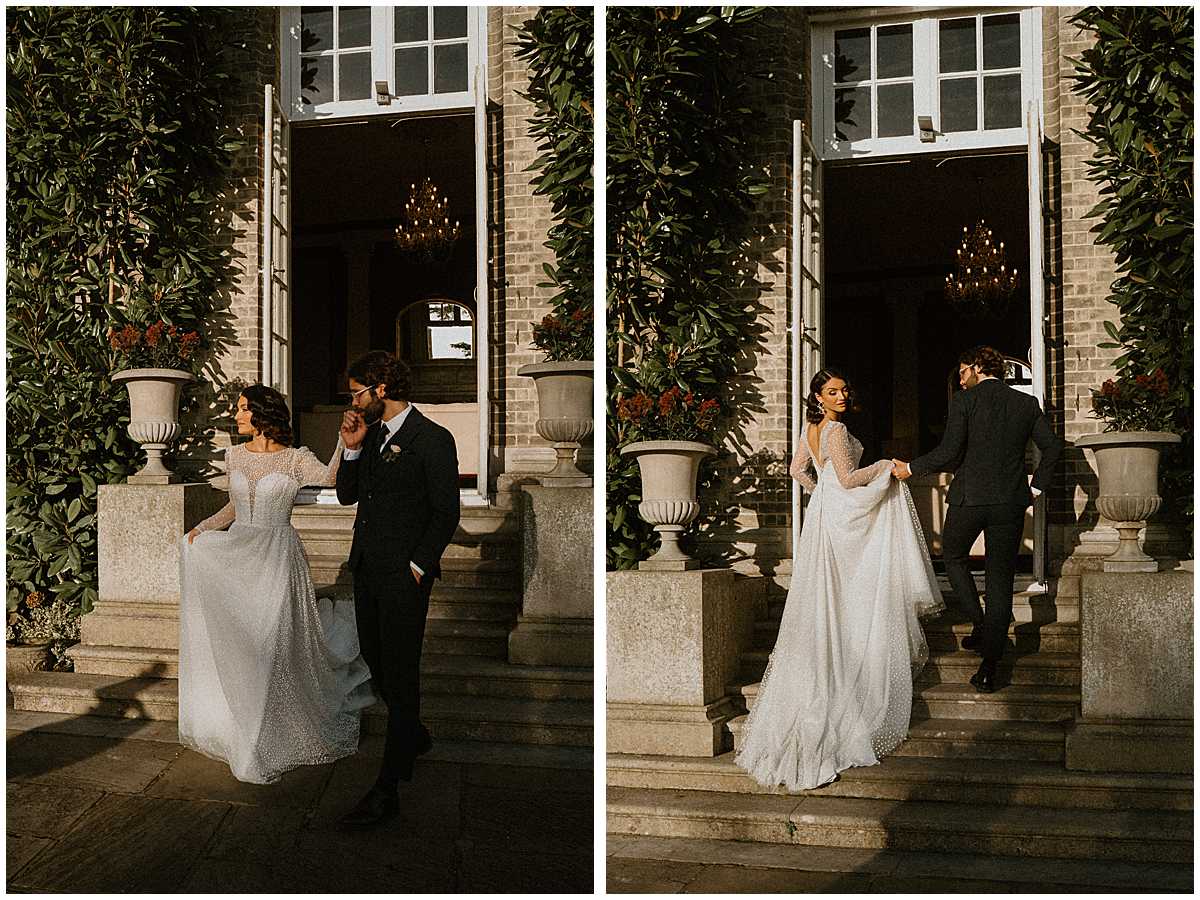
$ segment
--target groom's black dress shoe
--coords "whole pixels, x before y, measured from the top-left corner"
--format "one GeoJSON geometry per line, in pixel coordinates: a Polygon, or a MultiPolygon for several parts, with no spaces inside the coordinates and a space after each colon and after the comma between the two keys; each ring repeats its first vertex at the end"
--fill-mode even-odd
{"type": "Polygon", "coordinates": [[[399,810],[399,801],[395,790],[385,790],[376,786],[371,789],[354,808],[339,820],[339,825],[343,828],[353,830],[365,830],[376,827],[395,816],[399,810]]]}
{"type": "Polygon", "coordinates": [[[979,693],[993,693],[997,688],[997,662],[984,660],[975,675],[971,677],[970,682],[979,693]]]}
{"type": "Polygon", "coordinates": [[[962,648],[968,650],[976,650],[982,646],[984,639],[983,630],[977,627],[973,627],[972,632],[962,640],[962,648]]]}

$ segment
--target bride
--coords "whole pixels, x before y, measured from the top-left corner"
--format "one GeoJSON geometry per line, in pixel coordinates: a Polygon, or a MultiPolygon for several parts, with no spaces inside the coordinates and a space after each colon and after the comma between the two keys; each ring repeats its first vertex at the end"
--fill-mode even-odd
{"type": "Polygon", "coordinates": [[[289,520],[294,498],[303,484],[332,484],[343,452],[340,443],[327,467],[306,448],[291,448],[290,416],[283,396],[267,386],[251,385],[239,396],[235,418],[239,433],[253,438],[226,451],[230,503],[188,533],[183,543],[179,662],[179,735],[181,744],[227,763],[238,781],[269,784],[294,767],[334,761],[357,752],[360,710],[373,702],[367,668],[360,656],[352,603],[317,602],[302,545],[289,520]]]}
{"type": "Polygon", "coordinates": [[[802,790],[827,784],[847,767],[873,765],[902,742],[908,733],[913,680],[928,659],[928,648],[917,617],[940,610],[944,605],[907,485],[892,479],[893,461],[885,459],[865,468],[856,468],[863,449],[840,419],[853,402],[848,380],[834,369],[823,369],[811,381],[803,435],[790,472],[811,494],[793,564],[793,575],[776,642],[747,722],[737,764],[765,786],[802,790]]]}

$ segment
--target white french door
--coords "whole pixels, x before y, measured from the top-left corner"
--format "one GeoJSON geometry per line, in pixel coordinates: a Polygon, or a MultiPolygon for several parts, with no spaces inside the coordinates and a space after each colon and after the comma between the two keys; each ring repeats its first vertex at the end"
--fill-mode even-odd
{"type": "Polygon", "coordinates": [[[261,382],[279,391],[290,401],[291,391],[291,314],[290,281],[291,241],[290,200],[290,157],[289,124],[274,85],[267,84],[265,88],[262,172],[263,197],[260,220],[262,232],[261,307],[262,347],[261,382]]]}
{"type": "MultiPolygon", "coordinates": [[[[799,446],[803,428],[807,384],[823,364],[824,323],[823,228],[823,172],[821,160],[803,122],[795,119],[793,126],[792,205],[791,365],[792,451],[799,446]]],[[[792,550],[798,547],[803,513],[803,491],[799,483],[792,480],[792,550]]]]}

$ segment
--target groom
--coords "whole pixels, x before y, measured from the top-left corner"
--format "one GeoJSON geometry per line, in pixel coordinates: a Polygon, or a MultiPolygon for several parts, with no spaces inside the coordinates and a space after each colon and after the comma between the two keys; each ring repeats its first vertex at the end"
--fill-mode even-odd
{"type": "Polygon", "coordinates": [[[431,749],[431,737],[420,721],[420,655],[432,584],[441,575],[440,560],[458,525],[460,513],[456,448],[452,434],[409,404],[409,367],[386,351],[370,351],[347,368],[353,408],[345,413],[339,434],[346,449],[335,479],[340,504],[358,503],[349,566],[353,573],[355,608],[361,652],[387,708],[388,718],[383,760],[375,786],[340,822],[347,828],[371,828],[398,812],[398,784],[411,780],[416,757],[431,749]]]}
{"type": "Polygon", "coordinates": [[[943,539],[943,556],[957,606],[969,617],[974,627],[962,647],[979,650],[984,660],[970,682],[982,693],[995,691],[997,668],[1006,644],[1012,608],[1013,581],[1026,509],[1048,486],[1064,443],[1052,430],[1036,399],[1004,384],[1005,362],[999,351],[981,345],[959,355],[959,380],[963,390],[952,397],[944,436],[937,449],[908,463],[894,460],[894,474],[901,479],[938,471],[955,472],[948,494],[948,510],[943,539]],[[969,568],[969,550],[981,532],[985,535],[985,578],[986,614],[981,611],[978,593],[969,568]],[[1032,479],[1032,492],[1025,473],[1025,448],[1031,436],[1043,454],[1032,479]]]}

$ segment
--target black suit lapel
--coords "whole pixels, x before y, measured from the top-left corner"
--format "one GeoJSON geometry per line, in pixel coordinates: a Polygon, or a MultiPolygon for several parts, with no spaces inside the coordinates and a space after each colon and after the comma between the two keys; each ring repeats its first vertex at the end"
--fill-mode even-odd
{"type": "Polygon", "coordinates": [[[425,418],[416,407],[411,407],[402,425],[388,443],[390,445],[395,445],[401,448],[407,448],[424,424],[425,418]]]}

